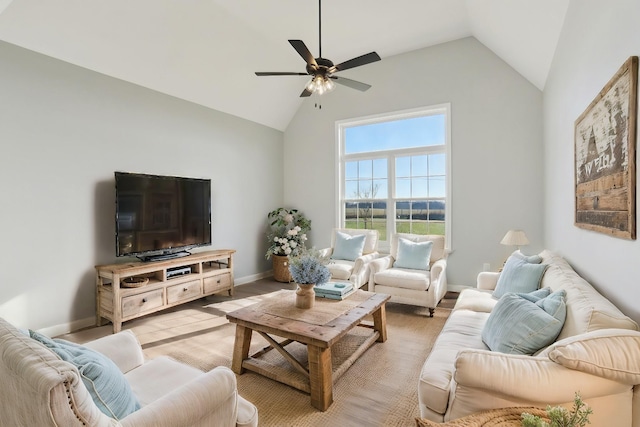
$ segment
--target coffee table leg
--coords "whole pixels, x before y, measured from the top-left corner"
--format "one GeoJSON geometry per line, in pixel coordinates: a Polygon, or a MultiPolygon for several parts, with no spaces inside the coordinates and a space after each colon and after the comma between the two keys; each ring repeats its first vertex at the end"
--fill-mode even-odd
{"type": "Polygon", "coordinates": [[[242,367],[242,361],[248,357],[252,335],[252,329],[240,325],[236,325],[235,343],[234,346],[232,364],[232,370],[237,374],[241,374],[245,371],[242,367]]]}
{"type": "Polygon", "coordinates": [[[311,393],[311,405],[322,411],[326,411],[333,401],[332,394],[332,388],[333,384],[331,360],[331,348],[322,348],[308,344],[309,377],[311,393]]]}
{"type": "Polygon", "coordinates": [[[385,342],[387,338],[386,325],[386,313],[385,306],[386,305],[382,304],[379,309],[372,314],[374,322],[374,328],[379,334],[379,338],[375,341],[380,342],[385,342]]]}

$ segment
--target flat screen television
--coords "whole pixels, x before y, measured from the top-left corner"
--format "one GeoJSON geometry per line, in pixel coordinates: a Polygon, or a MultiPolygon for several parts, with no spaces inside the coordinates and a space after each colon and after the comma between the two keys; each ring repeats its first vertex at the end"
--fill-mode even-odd
{"type": "Polygon", "coordinates": [[[144,261],[153,261],[188,255],[188,249],[211,244],[211,180],[204,179],[120,172],[115,172],[116,200],[116,256],[136,256],[144,261]]]}

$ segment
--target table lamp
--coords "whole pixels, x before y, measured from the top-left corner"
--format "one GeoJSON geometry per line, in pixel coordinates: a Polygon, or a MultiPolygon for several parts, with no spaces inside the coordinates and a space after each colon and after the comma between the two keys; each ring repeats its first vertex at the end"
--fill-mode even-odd
{"type": "Polygon", "coordinates": [[[511,246],[515,246],[519,251],[520,246],[524,246],[530,243],[524,231],[520,230],[509,230],[503,238],[500,243],[503,245],[511,246]]]}

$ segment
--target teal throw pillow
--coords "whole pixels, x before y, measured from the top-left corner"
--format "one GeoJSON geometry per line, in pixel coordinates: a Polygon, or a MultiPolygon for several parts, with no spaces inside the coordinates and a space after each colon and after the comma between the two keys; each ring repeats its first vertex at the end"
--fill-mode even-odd
{"type": "Polygon", "coordinates": [[[67,341],[59,339],[52,339],[30,330],[30,336],[50,349],[62,359],[76,366],[81,376],[83,382],[97,407],[106,415],[114,419],[119,420],[141,408],[123,374],[113,361],[100,353],[86,347],[67,341]]]}
{"type": "Polygon", "coordinates": [[[397,258],[392,267],[400,268],[404,268],[422,270],[430,270],[430,259],[433,243],[432,241],[416,242],[403,238],[399,238],[398,243],[397,258]]]}
{"type": "Polygon", "coordinates": [[[335,243],[331,258],[337,260],[342,260],[355,261],[358,257],[362,256],[365,243],[366,235],[362,234],[352,236],[348,234],[340,232],[336,232],[335,243]]]}
{"type": "Polygon", "coordinates": [[[528,262],[524,257],[515,254],[510,256],[505,264],[497,282],[496,287],[492,295],[496,298],[500,298],[508,292],[521,293],[527,293],[538,289],[543,275],[548,266],[546,264],[532,263],[528,262]]]}
{"type": "Polygon", "coordinates": [[[565,290],[561,290],[551,293],[547,297],[540,298],[544,290],[540,290],[532,294],[525,294],[507,293],[497,302],[485,324],[482,333],[482,341],[493,351],[512,354],[531,355],[554,342],[560,333],[566,318],[565,290]]]}

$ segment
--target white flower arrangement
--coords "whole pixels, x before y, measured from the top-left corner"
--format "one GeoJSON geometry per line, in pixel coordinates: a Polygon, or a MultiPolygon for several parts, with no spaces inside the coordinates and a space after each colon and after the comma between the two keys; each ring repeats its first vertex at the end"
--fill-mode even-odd
{"type": "Polygon", "coordinates": [[[299,254],[305,247],[305,243],[307,240],[307,233],[310,229],[311,221],[307,219],[295,209],[290,210],[283,208],[279,208],[269,213],[270,227],[267,237],[270,245],[265,255],[266,259],[270,259],[272,255],[295,256],[299,254]]]}

